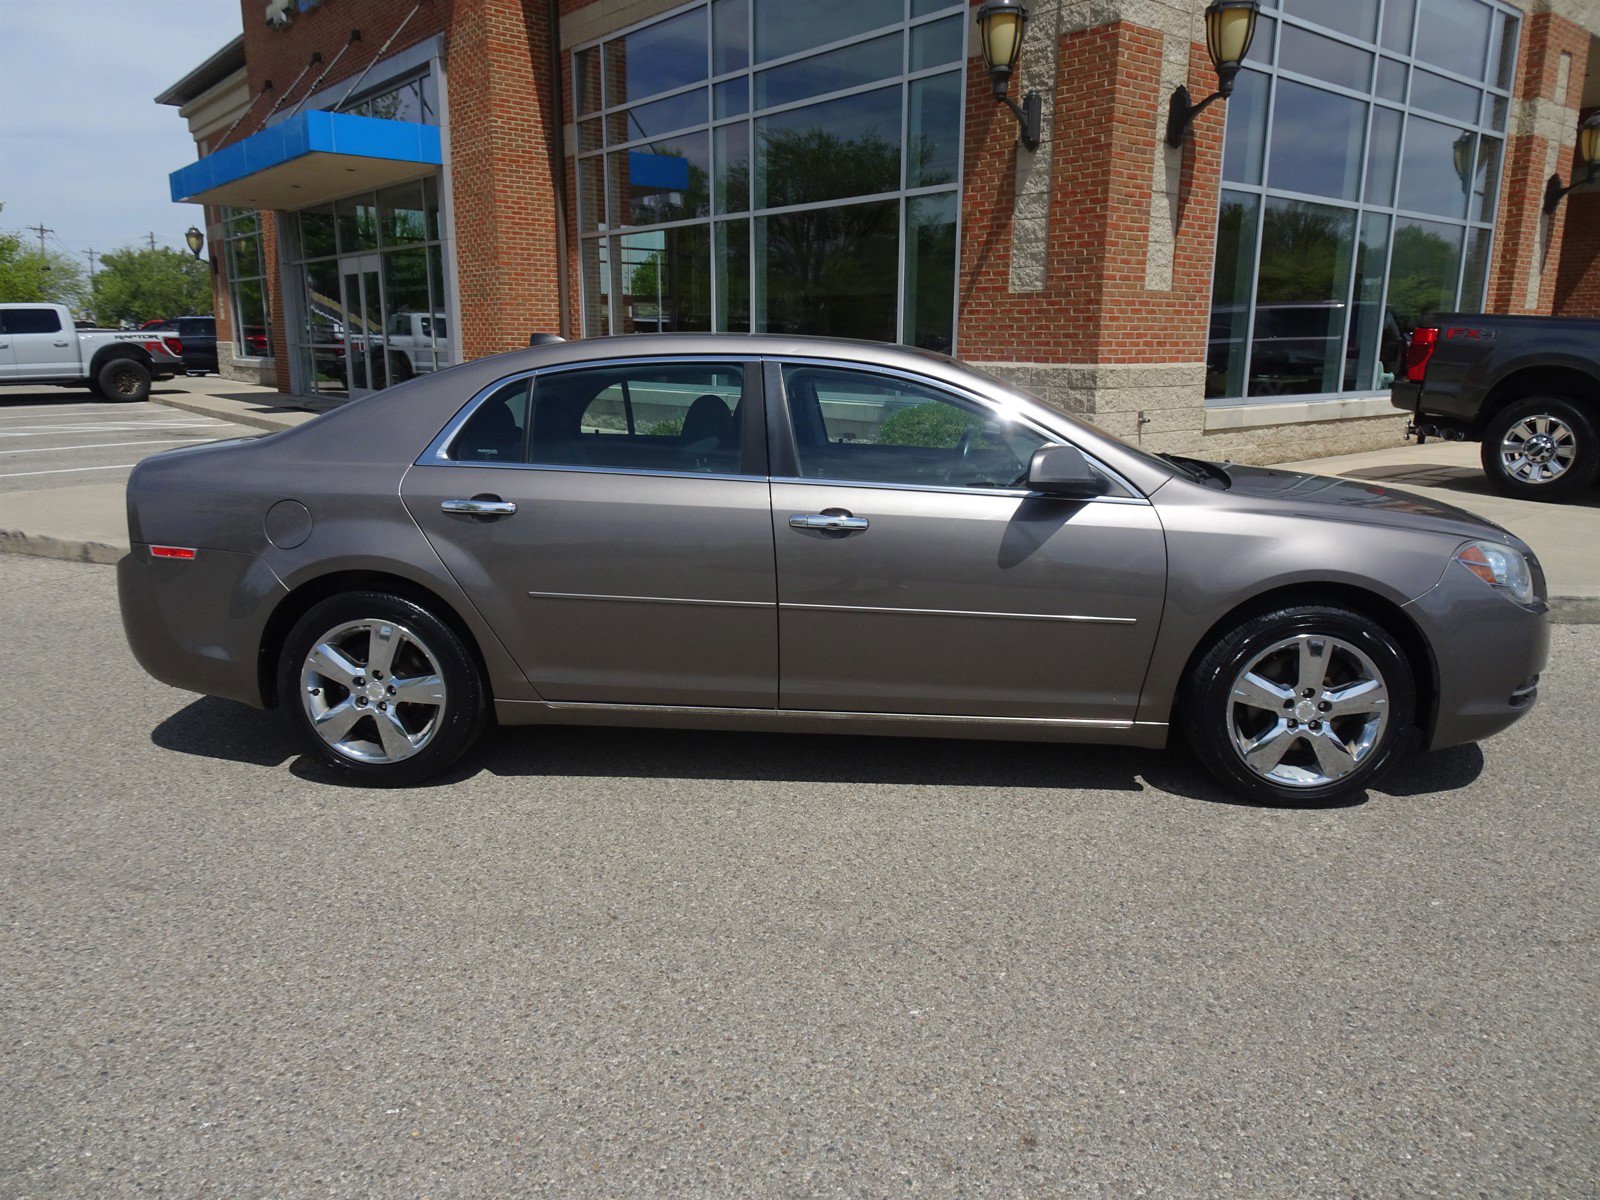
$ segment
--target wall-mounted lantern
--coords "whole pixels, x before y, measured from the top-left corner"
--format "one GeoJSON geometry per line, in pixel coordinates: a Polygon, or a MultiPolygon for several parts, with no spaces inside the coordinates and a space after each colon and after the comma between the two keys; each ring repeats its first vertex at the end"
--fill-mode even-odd
{"type": "Polygon", "coordinates": [[[186,232],[185,241],[195,258],[199,260],[205,240],[203,232],[195,226],[191,226],[186,232]]]}
{"type": "Polygon", "coordinates": [[[1574,173],[1572,185],[1563,188],[1559,175],[1552,175],[1548,182],[1543,211],[1548,215],[1553,215],[1563,198],[1578,187],[1586,183],[1600,182],[1600,111],[1596,111],[1580,125],[1578,133],[1578,168],[1574,173]]]}
{"type": "Polygon", "coordinates": [[[1008,87],[1020,54],[1028,14],[1020,0],[985,0],[977,14],[984,63],[992,79],[995,99],[1009,108],[1016,117],[1021,127],[1020,140],[1027,149],[1036,150],[1041,141],[1042,99],[1037,92],[1029,92],[1020,106],[1008,96],[1008,87]]]}
{"type": "Polygon", "coordinates": [[[1219,91],[1197,104],[1193,103],[1186,87],[1180,85],[1170,101],[1167,140],[1174,149],[1184,145],[1191,126],[1198,115],[1218,99],[1226,99],[1232,94],[1237,76],[1253,40],[1260,8],[1260,0],[1214,0],[1205,11],[1207,47],[1214,68],[1219,78],[1219,91]]]}

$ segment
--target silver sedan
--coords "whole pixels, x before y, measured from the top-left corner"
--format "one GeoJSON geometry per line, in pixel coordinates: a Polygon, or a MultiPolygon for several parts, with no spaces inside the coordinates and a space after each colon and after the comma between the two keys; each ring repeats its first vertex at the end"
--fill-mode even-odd
{"type": "Polygon", "coordinates": [[[132,552],[119,566],[123,620],[136,657],[160,681],[286,713],[310,752],[362,782],[408,785],[442,771],[468,750],[487,723],[623,725],[1167,745],[1176,728],[1215,777],[1243,796],[1274,803],[1326,802],[1370,786],[1407,751],[1485,739],[1530,709],[1549,642],[1542,572],[1526,544],[1472,515],[1382,487],[1143,453],[963,363],[903,348],[805,338],[672,335],[555,344],[469,363],[352,403],[286,433],[158,454],[135,469],[128,490],[132,552]]]}

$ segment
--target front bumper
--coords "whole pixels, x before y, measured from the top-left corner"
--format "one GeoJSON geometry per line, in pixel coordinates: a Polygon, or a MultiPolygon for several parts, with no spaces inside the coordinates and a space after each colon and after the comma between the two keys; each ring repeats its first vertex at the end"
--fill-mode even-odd
{"type": "Polygon", "coordinates": [[[1506,729],[1532,709],[1537,697],[1537,681],[1548,660],[1550,633],[1548,608],[1542,603],[1524,607],[1485,583],[1453,560],[1437,586],[1405,607],[1427,639],[1434,658],[1438,688],[1436,709],[1426,748],[1434,750],[1485,739],[1506,729]]]}
{"type": "Polygon", "coordinates": [[[125,632],[136,660],[153,678],[176,688],[233,699],[258,708],[264,707],[259,660],[266,622],[288,590],[262,559],[249,554],[199,549],[192,560],[154,557],[148,544],[136,542],[118,564],[118,593],[125,632]]]}

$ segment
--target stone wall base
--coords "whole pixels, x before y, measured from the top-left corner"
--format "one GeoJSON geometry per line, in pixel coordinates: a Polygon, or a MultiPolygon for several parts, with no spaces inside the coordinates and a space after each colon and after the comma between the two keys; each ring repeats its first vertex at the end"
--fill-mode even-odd
{"type": "Polygon", "coordinates": [[[1389,407],[1385,398],[1208,408],[1203,400],[1205,364],[1040,364],[980,363],[981,368],[1027,391],[1058,410],[1087,421],[1143,449],[1253,465],[1361,452],[1401,444],[1407,416],[1389,407]]]}
{"type": "Polygon", "coordinates": [[[278,387],[276,360],[271,358],[249,358],[235,357],[233,346],[219,340],[218,349],[219,374],[224,378],[232,381],[270,387],[278,387]]]}

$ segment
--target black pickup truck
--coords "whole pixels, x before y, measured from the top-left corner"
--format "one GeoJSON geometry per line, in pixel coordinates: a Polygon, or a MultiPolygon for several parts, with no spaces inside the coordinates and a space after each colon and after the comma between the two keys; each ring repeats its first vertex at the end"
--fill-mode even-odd
{"type": "Polygon", "coordinates": [[[1481,441],[1483,468],[1496,491],[1517,498],[1553,501],[1571,500],[1600,478],[1600,320],[1449,313],[1427,315],[1411,336],[1404,362],[1391,391],[1393,405],[1413,415],[1410,431],[1420,438],[1481,441]]]}

